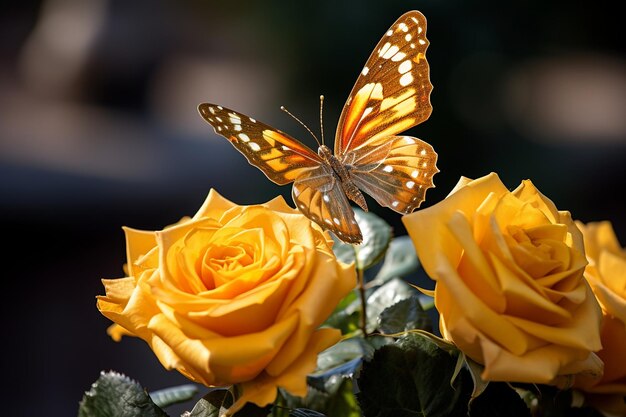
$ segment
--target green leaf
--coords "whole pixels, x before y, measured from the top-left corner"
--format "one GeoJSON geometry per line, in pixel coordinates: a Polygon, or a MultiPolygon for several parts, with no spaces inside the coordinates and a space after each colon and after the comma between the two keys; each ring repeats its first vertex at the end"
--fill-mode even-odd
{"type": "Polygon", "coordinates": [[[415,334],[407,334],[393,344],[384,346],[377,351],[371,361],[365,362],[357,381],[360,391],[357,397],[364,415],[369,417],[414,416],[435,417],[462,416],[466,415],[471,385],[466,374],[462,374],[455,380],[453,389],[450,383],[455,367],[456,357],[439,347],[429,339],[415,334]]]}
{"type": "Polygon", "coordinates": [[[363,357],[368,358],[372,356],[374,352],[374,348],[362,338],[355,337],[343,340],[320,353],[317,360],[317,372],[312,374],[315,375],[320,372],[325,372],[354,359],[363,357]]]}
{"type": "Polygon", "coordinates": [[[387,308],[402,300],[407,299],[418,294],[418,291],[401,279],[395,278],[388,281],[371,293],[367,300],[367,328],[368,332],[374,331],[378,326],[379,315],[387,308]]]}
{"type": "Polygon", "coordinates": [[[352,379],[343,379],[342,383],[338,388],[334,395],[330,396],[329,400],[325,409],[326,415],[331,417],[335,416],[348,417],[360,417],[361,415],[360,409],[355,397],[352,379]]]}
{"type": "Polygon", "coordinates": [[[206,395],[199,400],[191,411],[188,417],[219,417],[221,413],[225,412],[233,403],[233,396],[231,391],[226,388],[213,388],[206,395]]]}
{"type": "Polygon", "coordinates": [[[408,330],[419,329],[430,331],[432,328],[430,317],[422,310],[417,294],[400,301],[383,310],[379,316],[379,322],[378,327],[381,332],[387,334],[391,334],[400,333],[408,330]]]}
{"type": "Polygon", "coordinates": [[[107,417],[111,416],[122,417],[146,417],[167,416],[167,414],[154,403],[144,388],[136,382],[124,375],[116,372],[101,372],[100,376],[97,381],[93,383],[91,389],[85,393],[79,405],[78,417],[107,417]]]}
{"type": "Polygon", "coordinates": [[[371,212],[365,212],[359,209],[355,209],[355,216],[363,235],[363,242],[359,245],[346,244],[333,235],[335,242],[333,250],[338,259],[345,263],[351,263],[356,261],[356,266],[364,271],[375,264],[381,259],[390,243],[392,235],[392,228],[381,218],[371,212]]]}
{"type": "Polygon", "coordinates": [[[150,396],[153,402],[158,406],[162,408],[166,407],[170,405],[187,401],[197,394],[198,390],[198,386],[191,384],[187,384],[151,392],[150,396]]]}
{"type": "Polygon", "coordinates": [[[391,241],[387,250],[385,256],[382,266],[373,280],[368,283],[368,286],[381,285],[393,278],[406,276],[411,273],[417,270],[419,266],[419,262],[413,242],[409,236],[405,235],[395,238],[391,241]]]}
{"type": "Polygon", "coordinates": [[[273,410],[273,417],[281,417],[285,416],[285,410],[289,410],[289,416],[298,415],[297,412],[307,412],[314,411],[325,416],[334,417],[362,417],[354,394],[354,390],[351,378],[338,378],[338,383],[334,384],[334,389],[330,392],[322,392],[310,386],[304,398],[294,396],[281,389],[279,391],[279,397],[276,405],[273,410]]]}
{"type": "MultiPolygon", "coordinates": [[[[186,414],[185,417],[220,417],[233,405],[234,397],[233,391],[236,391],[236,387],[228,388],[214,388],[201,399],[196,404],[190,413],[186,414]]],[[[267,417],[271,412],[271,406],[265,407],[259,407],[251,403],[247,403],[241,410],[234,414],[235,417],[267,417]]]]}
{"type": "Polygon", "coordinates": [[[362,361],[362,357],[358,357],[326,371],[307,376],[307,381],[308,385],[317,389],[323,392],[332,392],[336,383],[341,382],[338,380],[345,378],[350,378],[359,372],[362,361]]]}

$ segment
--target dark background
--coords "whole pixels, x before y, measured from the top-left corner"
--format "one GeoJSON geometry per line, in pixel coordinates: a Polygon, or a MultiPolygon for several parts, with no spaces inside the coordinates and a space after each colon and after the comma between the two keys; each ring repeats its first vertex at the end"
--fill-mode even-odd
{"type": "MultiPolygon", "coordinates": [[[[114,369],[135,378],[150,390],[187,382],[180,374],[163,370],[143,340],[129,338],[115,344],[104,332],[109,323],[95,308],[95,296],[104,293],[99,279],[121,277],[126,252],[121,226],[156,230],[196,212],[211,187],[239,204],[264,202],[281,193],[290,201],[290,188],[273,185],[198,116],[196,106],[207,100],[228,106],[286,131],[313,147],[313,139],[278,108],[283,104],[317,131],[319,93],[325,95],[326,136],[331,138],[341,108],[364,62],[383,33],[405,10],[420,9],[427,17],[434,114],[427,121],[408,132],[431,143],[439,154],[439,173],[423,207],[443,200],[461,175],[476,178],[495,170],[511,190],[527,177],[561,209],[584,221],[611,219],[622,242],[626,242],[625,194],[626,150],[626,68],[623,23],[613,1],[403,1],[263,2],[52,0],[15,2],[2,6],[0,21],[0,217],[2,221],[3,297],[3,416],[75,416],[79,399],[102,370],[114,369]]],[[[394,225],[396,235],[405,234],[399,215],[371,204],[373,210],[394,225]]]]}

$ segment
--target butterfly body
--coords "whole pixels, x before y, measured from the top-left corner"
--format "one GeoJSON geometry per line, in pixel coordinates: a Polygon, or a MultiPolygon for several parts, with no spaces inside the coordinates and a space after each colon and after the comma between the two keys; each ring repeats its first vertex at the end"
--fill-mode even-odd
{"type": "Polygon", "coordinates": [[[417,138],[398,134],[426,120],[431,115],[430,95],[432,88],[425,53],[429,43],[426,37],[426,20],[419,11],[410,11],[401,16],[382,37],[364,66],[342,110],[335,136],[334,151],[323,144],[315,151],[285,133],[246,115],[215,104],[203,103],[198,108],[201,115],[214,128],[216,133],[225,137],[256,167],[275,183],[281,185],[292,183],[292,198],[300,211],[323,228],[332,231],[339,239],[349,243],[360,243],[363,239],[350,200],[367,212],[367,206],[363,192],[371,196],[381,205],[402,214],[410,213],[419,206],[425,197],[426,190],[433,187],[432,176],[440,171],[436,168],[437,154],[429,144],[417,138]]]}
{"type": "Polygon", "coordinates": [[[363,195],[355,184],[351,181],[349,170],[353,166],[344,166],[326,145],[321,145],[318,149],[318,155],[322,158],[325,163],[329,165],[333,172],[335,179],[341,186],[346,196],[347,197],[358,205],[363,211],[368,211],[367,205],[363,195]]]}

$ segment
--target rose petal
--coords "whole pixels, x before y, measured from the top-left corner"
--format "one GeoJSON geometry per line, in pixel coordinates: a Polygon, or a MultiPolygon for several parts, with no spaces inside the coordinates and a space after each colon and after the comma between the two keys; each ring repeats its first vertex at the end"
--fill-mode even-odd
{"type": "Polygon", "coordinates": [[[237,205],[233,203],[219,194],[215,189],[211,189],[203,204],[196,214],[193,216],[193,220],[197,220],[203,218],[207,218],[217,220],[221,219],[222,214],[237,205]]]}

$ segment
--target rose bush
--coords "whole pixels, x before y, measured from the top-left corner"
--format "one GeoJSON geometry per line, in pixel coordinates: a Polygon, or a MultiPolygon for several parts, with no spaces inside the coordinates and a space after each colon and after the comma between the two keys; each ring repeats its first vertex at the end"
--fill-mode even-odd
{"type": "Polygon", "coordinates": [[[332,239],[314,224],[279,198],[262,205],[238,206],[212,190],[197,214],[160,231],[150,232],[126,228],[128,277],[103,280],[107,295],[98,297],[97,305],[101,313],[116,323],[108,331],[116,341],[124,334],[136,335],[146,341],[165,368],[177,370],[192,380],[210,386],[240,384],[242,395],[232,408],[232,413],[249,401],[262,406],[274,400],[278,385],[301,397],[306,394],[306,374],[315,369],[317,354],[340,339],[340,331],[320,327],[339,301],[354,288],[356,281],[354,268],[337,261],[332,251],[332,239]]]}
{"type": "Polygon", "coordinates": [[[437,283],[434,291],[435,303],[440,315],[440,329],[443,336],[454,343],[470,358],[484,365],[482,376],[484,380],[554,384],[565,382],[567,376],[583,372],[598,376],[602,371],[602,363],[593,352],[600,349],[600,308],[583,276],[586,261],[582,236],[567,211],[558,211],[554,204],[539,192],[530,181],[524,181],[513,193],[508,190],[495,173],[476,180],[462,178],[449,196],[439,203],[404,217],[403,221],[415,245],[420,260],[426,272],[437,283]]]}
{"type": "Polygon", "coordinates": [[[621,397],[626,396],[626,252],[620,245],[609,221],[586,223],[576,222],[584,237],[586,252],[589,263],[585,271],[585,276],[598,300],[602,309],[603,319],[601,334],[602,348],[597,354],[605,364],[605,370],[601,379],[597,381],[590,381],[581,377],[577,381],[577,386],[587,392],[609,395],[596,396],[594,399],[601,408],[610,408],[615,415],[626,415],[626,405],[621,397]],[[616,398],[609,397],[611,393],[616,398]]]}

